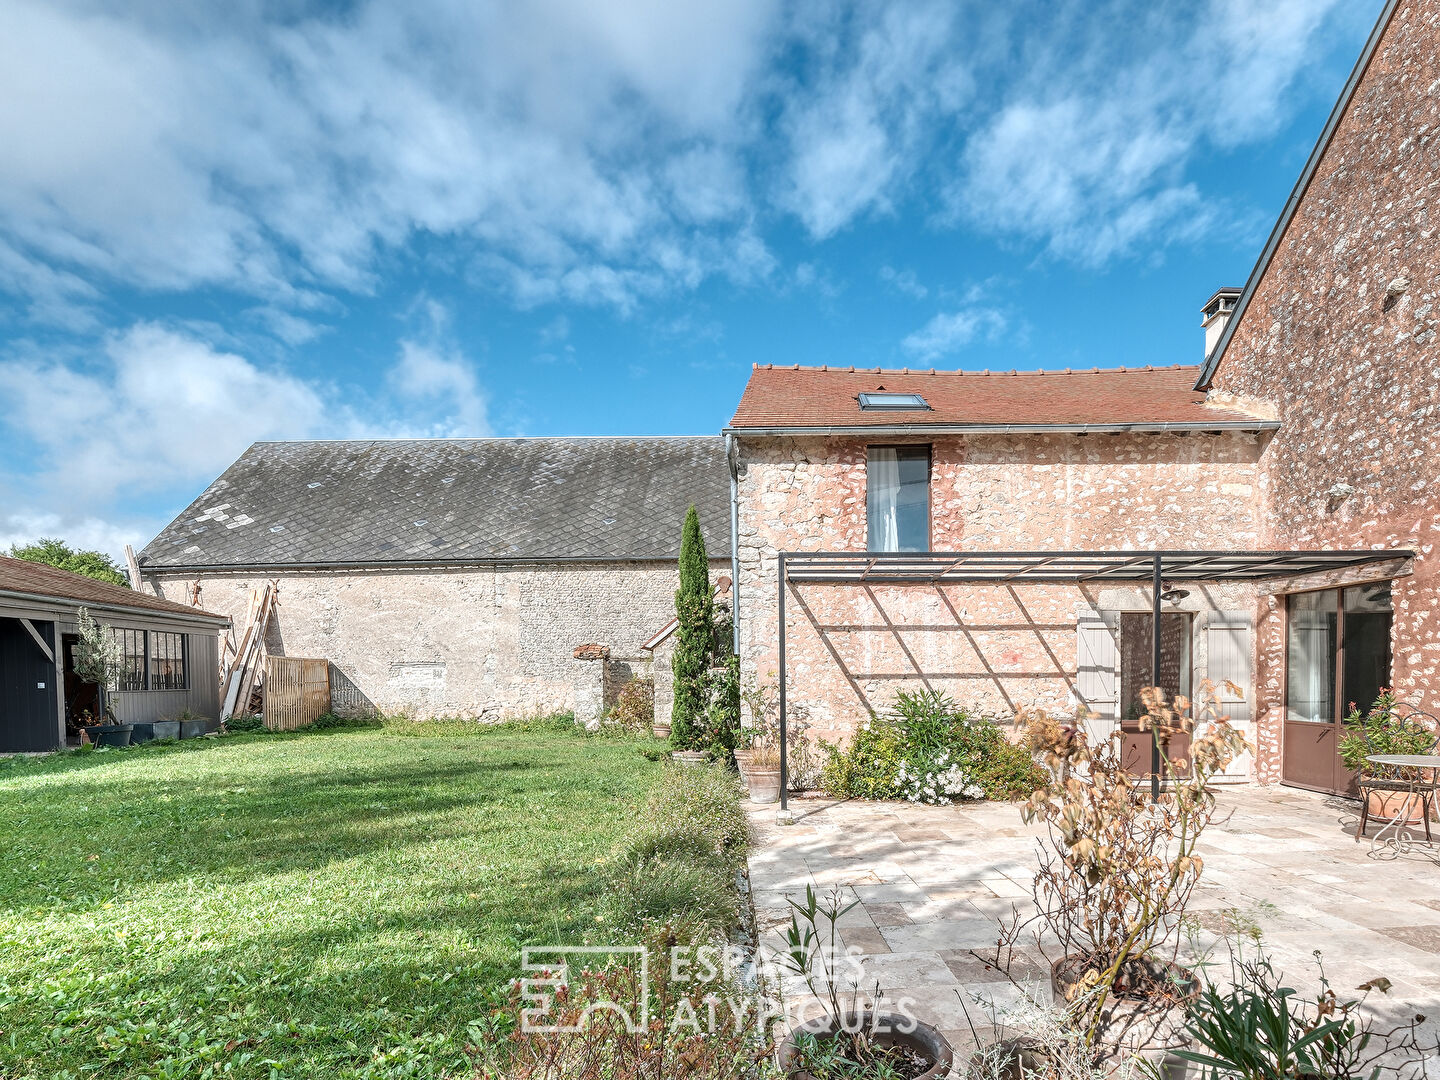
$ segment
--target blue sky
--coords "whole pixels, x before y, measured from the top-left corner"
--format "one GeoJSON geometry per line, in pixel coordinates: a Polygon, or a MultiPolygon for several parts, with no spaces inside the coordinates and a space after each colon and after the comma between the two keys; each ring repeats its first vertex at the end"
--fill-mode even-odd
{"type": "Polygon", "coordinates": [[[753,362],[1023,369],[1199,362],[1198,308],[1218,285],[1242,284],[1381,6],[1381,0],[1032,0],[1028,2],[677,4],[662,0],[306,4],[297,0],[243,0],[223,6],[69,0],[0,0],[0,398],[0,546],[46,533],[110,551],[144,543],[254,439],[393,436],[704,433],[727,421],[753,362]]]}

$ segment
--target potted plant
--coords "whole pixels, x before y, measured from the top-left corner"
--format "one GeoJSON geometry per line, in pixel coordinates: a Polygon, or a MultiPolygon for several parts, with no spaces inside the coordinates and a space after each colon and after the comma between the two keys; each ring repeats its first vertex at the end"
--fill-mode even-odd
{"type": "Polygon", "coordinates": [[[860,995],[863,962],[853,958],[840,942],[837,922],[860,902],[844,903],[842,891],[837,887],[820,900],[811,886],[807,886],[805,903],[788,900],[792,910],[785,951],[778,957],[782,970],[800,979],[811,995],[828,1009],[827,1013],[793,1029],[779,1048],[779,1066],[788,1080],[938,1080],[949,1075],[954,1053],[942,1033],[906,1012],[883,1011],[878,986],[867,1004],[860,995]]]}
{"type": "Polygon", "coordinates": [[[1210,782],[1247,744],[1215,707],[1213,691],[1203,689],[1199,707],[1181,696],[1169,703],[1157,687],[1144,690],[1141,730],[1153,732],[1160,744],[1165,788],[1157,800],[1122,766],[1121,731],[1095,744],[1064,736],[1045,755],[1051,781],[1033,795],[1023,810],[1026,820],[1046,823],[1032,890],[1039,913],[1030,920],[1015,920],[1003,928],[994,961],[999,967],[1026,927],[1039,923],[1042,941],[1059,941],[1060,955],[1052,959],[1051,980],[1056,995],[1099,1062],[1114,1062],[1146,1051],[1162,1057],[1184,1043],[1185,1012],[1201,991],[1197,975],[1179,961],[1181,924],[1204,865],[1197,844],[1216,813],[1210,782]],[[1171,759],[1169,747],[1180,733],[1191,736],[1191,762],[1171,759]]]}
{"type": "Polygon", "coordinates": [[[97,623],[82,606],[77,613],[78,640],[74,652],[74,670],[79,679],[96,684],[99,703],[100,722],[85,728],[85,733],[96,746],[122,747],[130,743],[132,727],[117,722],[106,696],[110,686],[118,679],[123,667],[123,658],[120,645],[111,627],[97,623]]]}
{"type": "Polygon", "coordinates": [[[179,737],[183,739],[195,738],[207,734],[211,730],[210,723],[206,718],[199,716],[188,709],[184,709],[176,718],[179,726],[179,737]]]}
{"type": "MultiPolygon", "coordinates": [[[[1372,755],[1414,755],[1434,753],[1437,739],[1436,731],[1422,721],[1405,705],[1397,701],[1393,690],[1383,687],[1373,705],[1363,714],[1353,701],[1344,723],[1345,732],[1339,742],[1339,754],[1346,767],[1358,773],[1363,788],[1365,779],[1410,780],[1414,771],[1374,765],[1366,759],[1372,755]]],[[[1424,803],[1409,792],[1370,789],[1365,792],[1367,816],[1389,821],[1397,819],[1406,824],[1421,824],[1424,803]]]]}

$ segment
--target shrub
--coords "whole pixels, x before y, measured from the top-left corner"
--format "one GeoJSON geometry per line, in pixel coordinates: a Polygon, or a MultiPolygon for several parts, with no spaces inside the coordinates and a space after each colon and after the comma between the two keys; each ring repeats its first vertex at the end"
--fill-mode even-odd
{"type": "Polygon", "coordinates": [[[654,722],[654,682],[647,678],[637,678],[626,684],[619,693],[609,715],[609,723],[632,735],[650,736],[653,732],[654,722]]]}
{"type": "Polygon", "coordinates": [[[679,626],[672,661],[674,696],[672,711],[672,745],[678,750],[701,749],[703,742],[701,730],[704,724],[706,705],[705,681],[715,639],[713,598],[710,589],[708,563],[697,511],[691,505],[684,520],[679,558],[680,586],[674,599],[679,626]]]}
{"type": "Polygon", "coordinates": [[[636,835],[627,852],[620,887],[625,891],[627,906],[637,924],[683,916],[687,922],[706,931],[725,934],[738,923],[740,907],[734,878],[746,861],[750,837],[749,821],[738,782],[728,770],[713,766],[666,766],[666,780],[652,793],[638,817],[636,835]]]}
{"type": "Polygon", "coordinates": [[[233,717],[225,721],[223,726],[226,733],[232,734],[255,733],[267,731],[260,715],[242,715],[233,717]]]}
{"type": "Polygon", "coordinates": [[[831,748],[820,782],[826,793],[837,797],[894,798],[943,805],[962,799],[1027,797],[1045,783],[1046,775],[1032,760],[1027,748],[1011,743],[995,719],[957,706],[948,696],[932,691],[899,694],[893,716],[875,716],[863,724],[847,749],[831,748]]]}
{"type": "Polygon", "coordinates": [[[1339,755],[1347,768],[1372,775],[1377,767],[1366,760],[1369,755],[1379,754],[1400,755],[1430,754],[1436,742],[1436,732],[1416,716],[1410,715],[1415,711],[1397,700],[1393,691],[1385,687],[1370,708],[1364,714],[1353,702],[1344,721],[1345,732],[1338,744],[1339,755]]]}

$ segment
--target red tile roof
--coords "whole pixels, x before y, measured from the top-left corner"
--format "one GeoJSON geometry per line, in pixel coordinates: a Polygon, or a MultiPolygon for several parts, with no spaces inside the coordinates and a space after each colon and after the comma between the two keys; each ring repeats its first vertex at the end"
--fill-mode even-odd
{"type": "Polygon", "coordinates": [[[151,595],[30,561],[0,556],[0,595],[42,596],[51,599],[83,605],[176,615],[212,620],[218,624],[228,622],[228,618],[199,608],[162,599],[151,595]]]}
{"type": "Polygon", "coordinates": [[[864,369],[832,367],[755,366],[730,427],[737,429],[775,428],[926,427],[939,425],[1030,426],[1221,425],[1274,426],[1246,413],[1206,405],[1204,393],[1193,390],[1198,371],[1196,366],[1009,373],[864,369]],[[857,399],[860,392],[883,391],[920,394],[930,406],[929,410],[861,410],[857,399]]]}

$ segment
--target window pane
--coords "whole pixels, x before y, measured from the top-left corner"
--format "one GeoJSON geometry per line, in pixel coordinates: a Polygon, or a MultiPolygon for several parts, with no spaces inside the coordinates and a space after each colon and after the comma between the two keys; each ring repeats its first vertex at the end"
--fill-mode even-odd
{"type": "Polygon", "coordinates": [[[121,691],[136,691],[145,689],[145,632],[137,630],[120,630],[119,634],[121,646],[122,660],[121,672],[117,681],[117,689],[121,691]]]}
{"type": "Polygon", "coordinates": [[[869,449],[867,477],[868,546],[871,551],[929,551],[929,447],[878,447],[869,449]]]}
{"type": "Polygon", "coordinates": [[[1390,685],[1390,641],[1393,616],[1390,584],[1385,582],[1349,588],[1344,591],[1344,652],[1343,691],[1347,712],[1352,702],[1364,711],[1373,704],[1381,688],[1390,685]]]}
{"type": "Polygon", "coordinates": [[[1287,654],[1287,715],[1290,720],[1332,724],[1335,718],[1336,639],[1338,615],[1338,595],[1335,591],[1295,594],[1290,597],[1287,654]]]}
{"type": "Polygon", "coordinates": [[[184,635],[176,633],[153,633],[150,664],[150,684],[152,690],[177,690],[186,688],[184,654],[184,635]]]}

